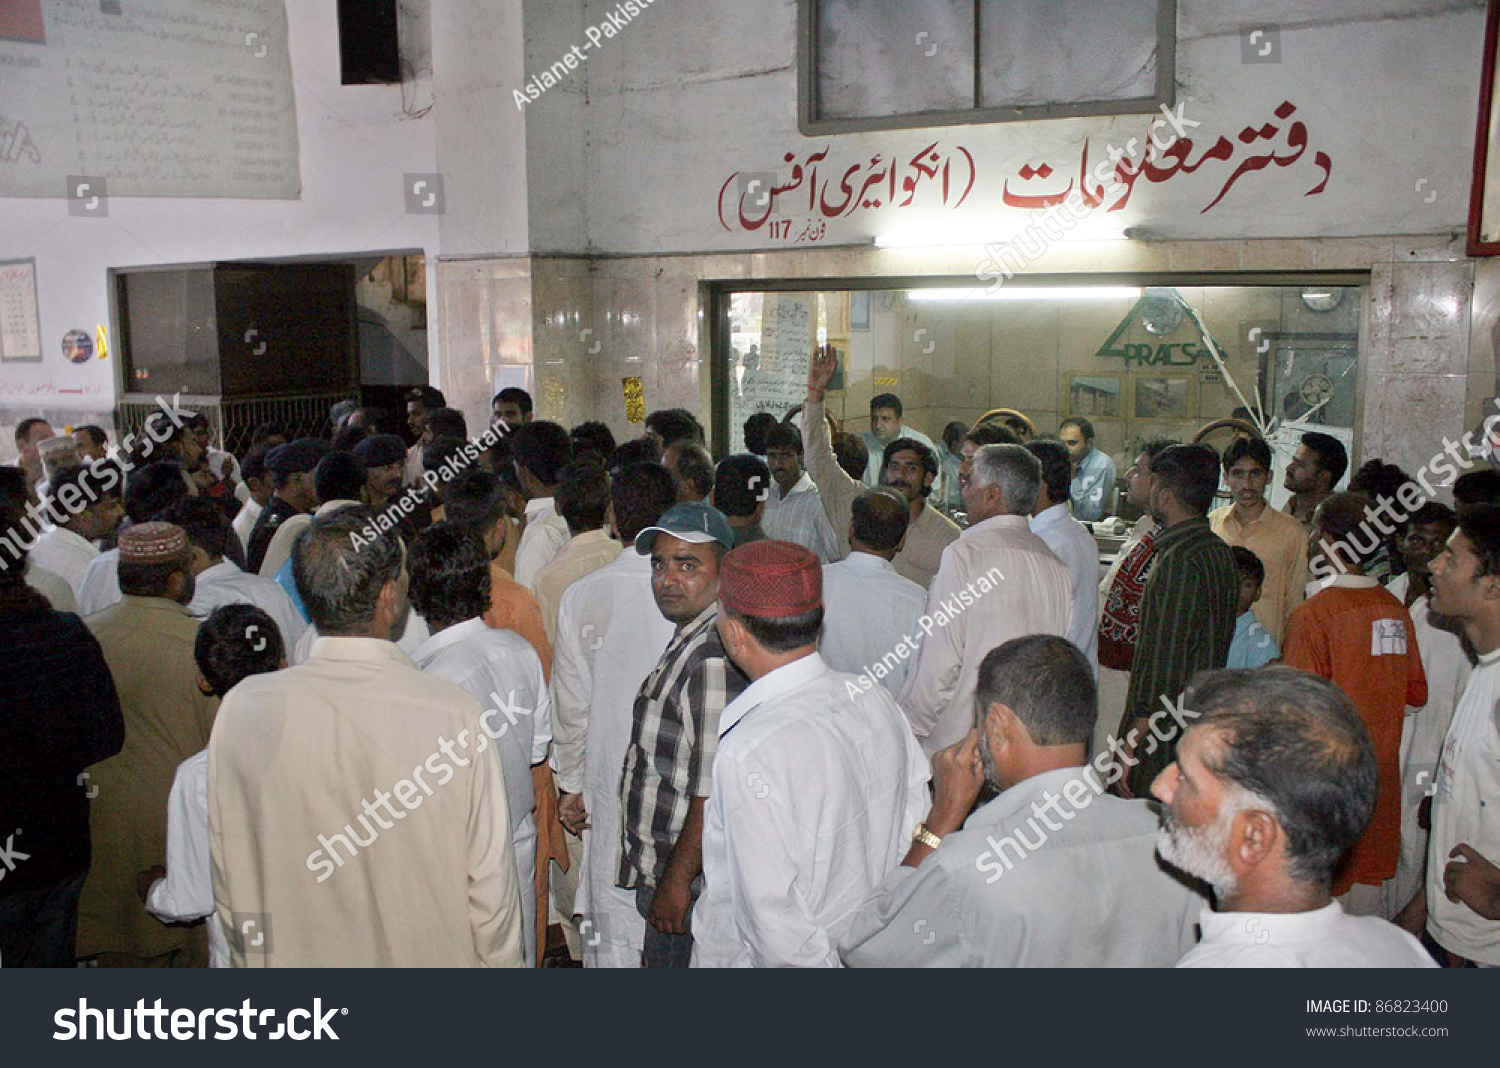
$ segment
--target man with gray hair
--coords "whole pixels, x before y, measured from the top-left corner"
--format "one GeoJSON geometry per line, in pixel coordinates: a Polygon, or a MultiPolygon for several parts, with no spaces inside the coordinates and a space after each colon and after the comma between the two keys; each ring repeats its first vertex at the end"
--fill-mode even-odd
{"type": "Polygon", "coordinates": [[[1348,916],[1332,894],[1335,870],[1344,854],[1360,839],[1375,810],[1378,782],[1375,746],[1350,700],[1330,682],[1287,666],[1209,671],[1196,676],[1183,697],[1194,718],[1176,750],[1174,762],[1158,775],[1150,791],[1164,806],[1157,848],[1167,862],[1212,885],[1218,908],[1201,913],[1202,940],[1179,961],[1177,967],[1343,967],[1436,967],[1415,937],[1380,918],[1348,916]]]}
{"type": "Polygon", "coordinates": [[[1073,611],[1072,580],[1066,566],[1028,526],[1041,484],[1041,463],[1022,446],[1002,444],[982,446],[960,468],[960,485],[970,525],[942,554],[939,570],[930,590],[926,613],[918,620],[921,648],[918,660],[898,700],[927,754],[959,742],[972,727],[974,694],[980,663],[989,651],[1011,639],[1034,634],[1067,635],[1073,611]]]}
{"type": "Polygon", "coordinates": [[[487,752],[495,729],[479,703],[459,686],[419,671],[391,640],[408,610],[406,554],[397,534],[376,529],[376,512],[354,505],[314,519],[292,550],[295,580],[319,635],[305,664],[245,679],[223,699],[208,750],[210,824],[216,912],[227,933],[234,967],[438,967],[523,965],[522,909],[506,787],[498,760],[487,752]]]}
{"type": "Polygon", "coordinates": [[[903,861],[868,897],[840,944],[841,959],[850,966],[1019,967],[1165,967],[1176,961],[1195,941],[1194,926],[1206,901],[1177,874],[1164,868],[1155,856],[1156,820],[1145,806],[1105,794],[1099,767],[1085,764],[1098,708],[1092,666],[1073,643],[1053,635],[1035,635],[1007,642],[985,655],[978,673],[974,729],[959,743],[933,756],[934,801],[903,861]],[[983,786],[988,783],[999,795],[970,814],[983,786]]]}

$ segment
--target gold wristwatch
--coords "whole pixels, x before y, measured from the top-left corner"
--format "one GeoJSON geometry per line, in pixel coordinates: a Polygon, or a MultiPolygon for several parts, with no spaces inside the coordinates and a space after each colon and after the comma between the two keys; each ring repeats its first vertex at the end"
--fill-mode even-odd
{"type": "Polygon", "coordinates": [[[935,850],[941,845],[942,838],[934,834],[926,827],[925,823],[919,823],[913,833],[913,840],[921,843],[935,850]]]}

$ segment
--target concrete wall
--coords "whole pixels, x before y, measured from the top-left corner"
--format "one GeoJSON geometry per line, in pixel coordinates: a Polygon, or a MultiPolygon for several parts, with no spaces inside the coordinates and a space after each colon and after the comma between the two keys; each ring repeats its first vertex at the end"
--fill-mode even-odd
{"type": "MultiPolygon", "coordinates": [[[[340,86],[334,4],[323,1],[287,4],[301,159],[301,199],[270,201],[112,197],[107,218],[72,217],[64,199],[0,198],[0,259],[36,258],[44,360],[40,363],[8,363],[0,367],[0,429],[30,415],[45,414],[60,428],[67,423],[98,422],[111,426],[115,395],[115,356],[75,366],[63,358],[60,345],[64,332],[77,327],[93,335],[97,324],[110,323],[107,273],[110,269],[231,259],[330,256],[393,250],[421,250],[430,256],[438,254],[438,216],[405,213],[404,173],[433,171],[435,117],[422,111],[432,105],[431,49],[425,0],[408,0],[403,5],[403,46],[415,76],[404,86],[340,86]]],[[[14,442],[8,432],[0,434],[0,459],[14,458],[14,442]]],[[[266,338],[268,344],[293,344],[291,339],[266,338]]]]}

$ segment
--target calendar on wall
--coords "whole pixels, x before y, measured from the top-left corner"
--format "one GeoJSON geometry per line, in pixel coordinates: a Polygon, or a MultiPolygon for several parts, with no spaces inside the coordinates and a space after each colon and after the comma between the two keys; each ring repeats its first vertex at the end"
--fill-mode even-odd
{"type": "Polygon", "coordinates": [[[0,262],[0,362],[40,362],[42,358],[35,259],[0,262]]]}

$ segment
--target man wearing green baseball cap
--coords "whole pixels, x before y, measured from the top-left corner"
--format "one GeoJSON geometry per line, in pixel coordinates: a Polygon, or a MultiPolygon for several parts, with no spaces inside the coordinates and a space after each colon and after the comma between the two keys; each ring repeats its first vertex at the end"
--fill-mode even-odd
{"type": "Polygon", "coordinates": [[[636,893],[637,908],[647,921],[643,950],[646,967],[689,967],[692,950],[690,913],[701,888],[701,840],[704,807],[712,782],[712,769],[720,712],[749,682],[727,658],[716,630],[719,562],[734,543],[734,531],[721,512],[699,501],[675,504],[635,538],[636,553],[651,557],[652,593],[659,610],[676,628],[664,654],[637,694],[621,781],[621,842],[617,884],[636,893]]]}

